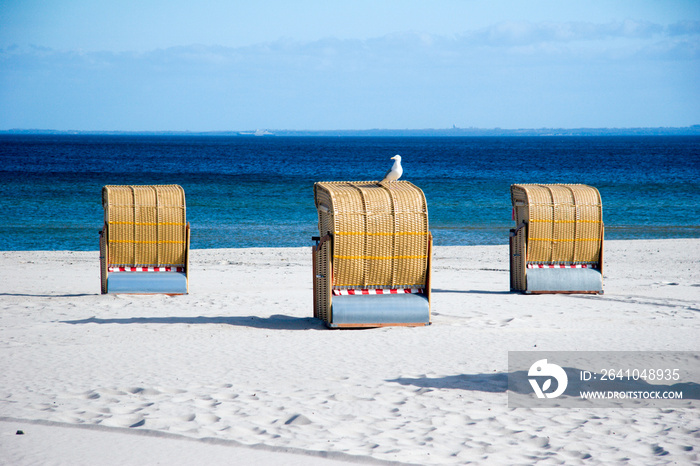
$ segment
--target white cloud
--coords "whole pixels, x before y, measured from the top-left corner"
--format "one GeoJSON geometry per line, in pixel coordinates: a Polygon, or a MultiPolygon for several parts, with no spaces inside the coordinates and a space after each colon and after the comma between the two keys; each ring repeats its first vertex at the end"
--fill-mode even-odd
{"type": "Polygon", "coordinates": [[[461,36],[462,40],[474,45],[500,47],[505,46],[519,46],[543,43],[559,43],[595,41],[620,38],[631,39],[649,39],[664,32],[662,25],[646,22],[628,20],[621,22],[614,22],[603,24],[599,24],[583,22],[567,22],[563,23],[545,22],[538,23],[524,22],[504,22],[483,29],[467,32],[461,36]]]}
{"type": "Polygon", "coordinates": [[[687,35],[700,35],[700,21],[681,21],[669,25],[665,28],[665,32],[670,36],[687,35]]]}
{"type": "Polygon", "coordinates": [[[460,125],[516,127],[549,126],[628,126],[653,124],[655,115],[674,115],[658,125],[697,124],[700,95],[696,84],[700,77],[700,28],[697,23],[678,23],[665,27],[649,22],[626,21],[601,24],[582,22],[509,22],[456,35],[441,35],[407,32],[390,34],[366,40],[329,38],[309,42],[285,39],[244,47],[190,45],[159,49],[146,52],[63,52],[37,47],[7,47],[0,52],[0,127],[51,127],[61,129],[172,129],[211,130],[263,127],[320,129],[383,127],[420,127],[460,125]],[[647,102],[641,111],[637,102],[647,102]]]}
{"type": "MultiPolygon", "coordinates": [[[[686,49],[686,57],[700,42],[700,22],[680,22],[665,27],[654,23],[628,20],[620,22],[601,24],[578,22],[555,23],[507,22],[453,36],[408,32],[391,34],[366,40],[329,38],[307,42],[285,39],[237,48],[218,46],[193,45],[172,47],[144,52],[60,52],[44,47],[8,47],[0,50],[0,60],[14,66],[29,62],[50,64],[59,61],[76,65],[82,63],[154,63],[160,66],[202,66],[206,68],[223,68],[249,63],[275,66],[297,62],[305,66],[318,62],[365,62],[374,66],[379,62],[387,60],[391,63],[409,62],[418,59],[447,61],[480,56],[486,50],[488,55],[503,53],[512,56],[522,52],[528,55],[556,56],[563,50],[569,54],[580,49],[588,56],[609,57],[612,50],[635,51],[635,55],[646,49],[656,50],[656,57],[664,50],[672,51],[681,48],[686,49]]],[[[674,52],[668,55],[677,58],[682,55],[674,52]]]]}

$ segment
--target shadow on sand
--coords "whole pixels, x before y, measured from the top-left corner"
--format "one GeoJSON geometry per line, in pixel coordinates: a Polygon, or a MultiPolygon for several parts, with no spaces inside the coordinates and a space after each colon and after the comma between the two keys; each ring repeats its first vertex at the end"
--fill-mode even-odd
{"type": "Polygon", "coordinates": [[[275,315],[268,317],[246,316],[218,317],[140,317],[107,319],[92,317],[87,319],[67,321],[61,321],[61,323],[76,325],[95,323],[96,324],[193,324],[220,324],[274,330],[320,330],[326,328],[321,320],[311,317],[301,318],[282,315],[275,315]]]}
{"type": "MultiPolygon", "coordinates": [[[[508,373],[478,374],[465,374],[433,378],[399,378],[386,381],[403,385],[437,389],[454,389],[498,393],[510,391],[516,393],[526,395],[533,395],[533,389],[528,380],[530,378],[527,371],[517,371],[508,373]]],[[[568,383],[563,395],[578,398],[581,392],[592,391],[647,392],[672,391],[677,392],[682,390],[683,396],[682,400],[700,400],[700,384],[693,382],[684,382],[671,385],[651,384],[643,380],[622,380],[603,382],[599,380],[580,381],[580,375],[582,370],[567,367],[563,369],[567,373],[568,383]]]]}
{"type": "Polygon", "coordinates": [[[30,297],[46,298],[65,297],[74,297],[95,296],[99,296],[99,293],[93,293],[71,294],[37,294],[15,293],[0,293],[0,296],[30,297]]]}
{"type": "Polygon", "coordinates": [[[434,293],[452,293],[475,294],[480,294],[501,295],[512,294],[515,292],[507,291],[480,290],[456,290],[436,289],[432,289],[431,292],[434,293]]]}

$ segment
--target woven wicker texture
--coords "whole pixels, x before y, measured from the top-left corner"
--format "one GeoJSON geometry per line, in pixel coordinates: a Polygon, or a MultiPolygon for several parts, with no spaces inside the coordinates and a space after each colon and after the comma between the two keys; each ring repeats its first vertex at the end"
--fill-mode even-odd
{"type": "Polygon", "coordinates": [[[603,239],[602,202],[598,190],[594,187],[577,184],[546,185],[524,184],[511,186],[511,195],[515,213],[516,224],[520,226],[523,222],[528,225],[527,238],[527,263],[558,263],[571,264],[599,262],[603,239]]]}
{"type": "Polygon", "coordinates": [[[509,247],[510,245],[510,269],[511,289],[514,290],[524,291],[526,287],[525,233],[525,229],[521,228],[515,232],[515,234],[510,237],[509,247]]]}
{"type": "Polygon", "coordinates": [[[318,318],[326,322],[331,322],[331,284],[330,275],[331,277],[330,265],[331,241],[325,241],[314,248],[314,253],[313,257],[314,263],[314,317],[318,318]]]}
{"type": "Polygon", "coordinates": [[[186,211],[184,190],[179,185],[130,186],[110,186],[103,187],[102,195],[105,212],[105,225],[108,248],[109,266],[185,266],[187,258],[187,236],[186,211]]]}
{"type": "Polygon", "coordinates": [[[427,273],[429,236],[427,204],[422,190],[407,181],[380,184],[374,181],[364,182],[321,182],[314,184],[315,199],[319,217],[319,231],[322,236],[329,232],[333,234],[333,249],[332,253],[334,288],[351,288],[408,287],[425,286],[427,273]]]}

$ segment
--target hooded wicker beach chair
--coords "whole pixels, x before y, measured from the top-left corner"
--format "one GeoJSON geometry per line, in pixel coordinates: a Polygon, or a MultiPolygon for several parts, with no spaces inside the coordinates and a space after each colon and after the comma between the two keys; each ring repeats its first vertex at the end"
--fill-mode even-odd
{"type": "Polygon", "coordinates": [[[314,189],[320,235],[313,249],[313,272],[314,316],[324,321],[328,327],[374,327],[394,325],[409,326],[430,325],[430,283],[432,238],[428,228],[428,216],[426,200],[423,191],[406,180],[380,184],[372,182],[320,182],[315,184],[314,189]]]}
{"type": "Polygon", "coordinates": [[[104,210],[104,226],[100,234],[101,293],[166,294],[186,294],[188,290],[188,266],[190,234],[189,225],[186,221],[185,191],[178,185],[104,186],[102,192],[102,199],[104,210]]]}
{"type": "Polygon", "coordinates": [[[526,184],[511,185],[511,195],[516,226],[510,233],[510,268],[511,290],[529,293],[603,293],[603,244],[604,228],[602,216],[602,202],[598,190],[594,187],[577,184],[554,184],[548,185],[526,184]]]}

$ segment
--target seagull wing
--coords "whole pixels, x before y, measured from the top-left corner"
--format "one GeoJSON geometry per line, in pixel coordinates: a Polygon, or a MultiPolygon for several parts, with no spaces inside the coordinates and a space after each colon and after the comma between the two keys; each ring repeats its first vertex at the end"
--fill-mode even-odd
{"type": "Polygon", "coordinates": [[[392,173],[393,167],[388,170],[387,171],[384,176],[382,180],[382,181],[386,181],[390,174],[392,173]]]}

